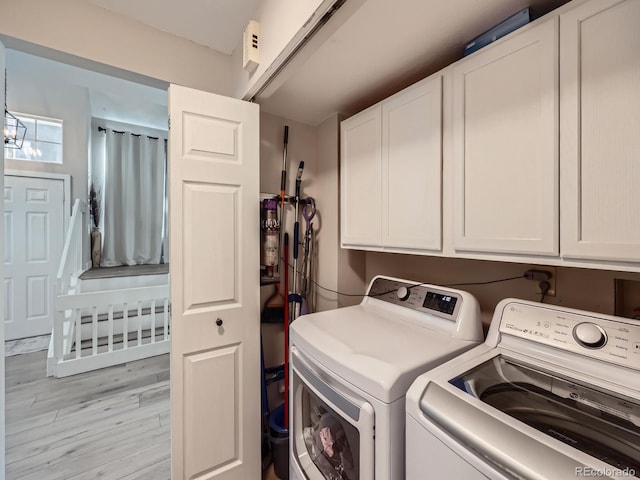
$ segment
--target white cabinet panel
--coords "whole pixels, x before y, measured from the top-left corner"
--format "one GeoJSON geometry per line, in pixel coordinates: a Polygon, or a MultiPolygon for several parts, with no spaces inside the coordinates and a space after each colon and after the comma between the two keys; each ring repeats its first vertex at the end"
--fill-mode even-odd
{"type": "Polygon", "coordinates": [[[454,246],[456,250],[541,255],[558,255],[558,235],[558,22],[556,17],[545,22],[519,32],[502,42],[489,47],[455,65],[453,69],[453,130],[454,246]]]}
{"type": "Polygon", "coordinates": [[[368,246],[381,244],[381,210],[382,206],[381,191],[381,106],[377,105],[341,122],[341,246],[368,246]]]}
{"type": "Polygon", "coordinates": [[[400,251],[441,251],[442,237],[441,201],[442,169],[442,76],[435,75],[413,85],[372,107],[342,122],[341,127],[341,243],[343,247],[361,247],[366,249],[400,251]]]}
{"type": "Polygon", "coordinates": [[[442,108],[442,79],[439,75],[411,87],[382,103],[382,220],[383,232],[382,239],[384,247],[392,247],[435,250],[441,250],[441,224],[442,108]]]}
{"type": "Polygon", "coordinates": [[[592,0],[576,7],[561,15],[561,40],[560,49],[561,71],[561,151],[562,165],[561,178],[563,231],[562,236],[562,255],[566,257],[640,262],[640,221],[637,213],[640,202],[640,134],[640,15],[640,3],[636,0],[592,0]]]}

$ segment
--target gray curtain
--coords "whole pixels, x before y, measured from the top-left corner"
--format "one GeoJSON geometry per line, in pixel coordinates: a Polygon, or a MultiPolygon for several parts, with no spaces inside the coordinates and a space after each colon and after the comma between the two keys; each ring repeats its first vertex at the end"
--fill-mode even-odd
{"type": "Polygon", "coordinates": [[[147,264],[159,264],[161,259],[163,236],[165,178],[166,174],[166,157],[164,140],[150,138],[144,135],[134,135],[127,132],[121,134],[107,128],[105,148],[104,221],[104,231],[102,261],[103,266],[147,264]]]}

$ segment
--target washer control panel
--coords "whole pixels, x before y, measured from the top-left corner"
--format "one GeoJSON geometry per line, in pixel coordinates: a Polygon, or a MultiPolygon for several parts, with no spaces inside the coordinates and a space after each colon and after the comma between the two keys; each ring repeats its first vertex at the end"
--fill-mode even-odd
{"type": "Polygon", "coordinates": [[[607,316],[589,312],[578,313],[578,311],[549,306],[524,304],[515,301],[507,304],[502,313],[500,328],[502,334],[513,336],[548,345],[590,357],[637,369],[640,365],[640,322],[618,317],[607,316]]]}
{"type": "Polygon", "coordinates": [[[372,283],[367,294],[369,296],[392,304],[455,321],[462,303],[462,297],[458,292],[441,287],[409,282],[381,277],[376,277],[372,283]]]}

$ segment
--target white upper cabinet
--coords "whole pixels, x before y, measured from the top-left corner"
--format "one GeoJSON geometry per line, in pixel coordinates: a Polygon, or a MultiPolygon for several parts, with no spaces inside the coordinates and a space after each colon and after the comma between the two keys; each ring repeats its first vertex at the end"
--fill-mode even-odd
{"type": "Polygon", "coordinates": [[[383,245],[387,247],[408,248],[439,251],[441,247],[441,209],[442,127],[441,115],[442,107],[442,77],[436,76],[394,96],[382,104],[382,205],[383,245]]]}
{"type": "Polygon", "coordinates": [[[381,184],[381,105],[376,105],[341,123],[341,243],[342,247],[353,246],[369,246],[381,244],[381,208],[382,203],[381,184]]]}
{"type": "Polygon", "coordinates": [[[563,257],[587,259],[640,262],[640,0],[593,0],[579,5],[560,16],[561,38],[560,48],[561,82],[561,184],[562,194],[561,215],[563,223],[561,252],[563,257]]]}
{"type": "Polygon", "coordinates": [[[341,123],[341,246],[376,250],[405,251],[441,250],[441,225],[442,111],[442,77],[437,75],[417,83],[341,123]]]}
{"type": "Polygon", "coordinates": [[[342,246],[372,250],[634,271],[640,271],[640,27],[640,0],[577,0],[564,6],[342,123],[342,246]]]}
{"type": "Polygon", "coordinates": [[[558,21],[555,17],[510,35],[508,39],[486,48],[453,66],[453,183],[454,247],[456,251],[528,254],[533,255],[559,255],[558,151],[558,21]]]}

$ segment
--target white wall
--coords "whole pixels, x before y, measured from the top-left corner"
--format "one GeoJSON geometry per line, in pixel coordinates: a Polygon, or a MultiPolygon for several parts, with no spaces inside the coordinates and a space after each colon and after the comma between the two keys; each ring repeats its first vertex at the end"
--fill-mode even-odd
{"type": "MultiPolygon", "coordinates": [[[[7,103],[11,111],[41,116],[63,120],[63,164],[57,164],[27,161],[7,160],[5,164],[6,169],[63,174],[71,175],[71,200],[68,205],[72,206],[75,198],[86,200],[88,189],[87,183],[88,169],[90,114],[90,104],[88,90],[84,87],[72,85],[50,80],[46,75],[40,75],[33,71],[28,64],[12,61],[16,52],[7,49],[7,103]]],[[[83,261],[89,261],[89,238],[83,238],[83,261]]],[[[72,212],[66,212],[67,216],[72,212]]]]}
{"type": "Polygon", "coordinates": [[[314,187],[310,193],[316,200],[318,208],[317,216],[314,220],[315,240],[314,264],[316,268],[316,276],[317,282],[328,290],[320,288],[315,288],[315,297],[316,311],[322,311],[337,308],[339,304],[339,296],[330,290],[339,291],[338,266],[339,234],[338,226],[339,212],[339,179],[337,174],[339,163],[339,116],[335,114],[317,127],[317,157],[314,187]]]}
{"type": "MultiPolygon", "coordinates": [[[[533,265],[475,260],[444,258],[370,252],[366,256],[366,275],[367,281],[377,274],[384,274],[421,282],[428,282],[439,285],[447,285],[456,283],[479,282],[512,277],[521,275],[533,265]]],[[[640,281],[640,274],[563,267],[557,268],[556,283],[556,296],[545,298],[546,303],[614,315],[616,311],[615,279],[623,279],[640,281]]],[[[477,297],[482,309],[484,321],[488,324],[497,303],[504,298],[513,297],[536,301],[540,301],[540,295],[536,293],[536,283],[522,278],[506,282],[483,285],[475,285],[455,287],[470,292],[477,297]]],[[[629,282],[629,289],[638,288],[640,284],[629,282]]]]}
{"type": "MultiPolygon", "coordinates": [[[[26,42],[103,64],[168,82],[225,95],[232,95],[231,72],[231,57],[145,25],[81,0],[22,0],[2,2],[0,18],[0,34],[26,42]]],[[[33,48],[26,44],[23,48],[33,48]]]]}
{"type": "Polygon", "coordinates": [[[67,174],[72,176],[71,194],[73,198],[87,199],[87,174],[89,135],[91,113],[89,95],[86,88],[51,80],[48,76],[39,74],[27,64],[13,61],[16,52],[7,50],[7,103],[10,111],[59,119],[63,120],[63,164],[56,164],[26,161],[6,160],[6,169],[67,174]]]}
{"type": "Polygon", "coordinates": [[[339,192],[339,140],[340,122],[344,117],[336,113],[317,127],[317,147],[316,178],[312,195],[316,197],[321,208],[316,223],[320,228],[316,237],[317,253],[316,263],[317,267],[317,281],[329,290],[317,288],[316,293],[317,312],[361,303],[362,297],[356,295],[364,292],[365,252],[341,249],[339,234],[340,203],[339,192]],[[337,291],[347,295],[338,295],[330,290],[337,291]]]}

